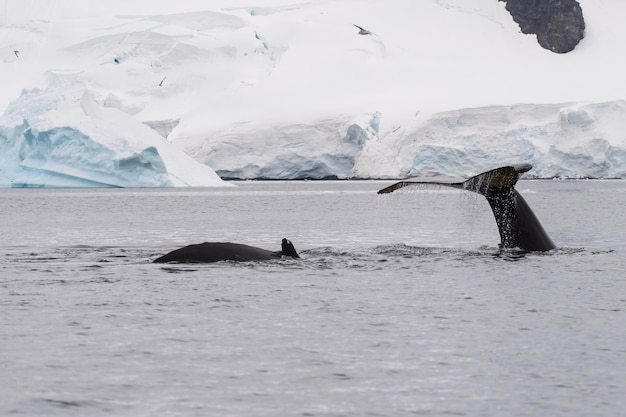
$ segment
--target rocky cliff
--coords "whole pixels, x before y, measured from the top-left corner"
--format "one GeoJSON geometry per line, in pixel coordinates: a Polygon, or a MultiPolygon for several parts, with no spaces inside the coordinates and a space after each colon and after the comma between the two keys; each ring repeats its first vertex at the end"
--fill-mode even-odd
{"type": "Polygon", "coordinates": [[[557,53],[566,53],[572,51],[584,36],[585,24],[581,7],[576,0],[499,0],[506,2],[506,7],[520,27],[521,31],[526,34],[536,34],[538,42],[544,48],[557,53]]]}

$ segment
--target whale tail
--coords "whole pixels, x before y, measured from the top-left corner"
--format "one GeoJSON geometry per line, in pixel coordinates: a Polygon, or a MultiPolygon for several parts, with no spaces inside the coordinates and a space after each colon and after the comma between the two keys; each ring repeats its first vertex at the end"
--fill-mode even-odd
{"type": "Polygon", "coordinates": [[[514,187],[521,175],[531,169],[533,165],[522,163],[497,168],[474,176],[466,180],[430,178],[420,178],[404,180],[382,189],[378,193],[383,194],[392,192],[403,187],[422,184],[428,184],[446,186],[478,193],[486,198],[493,212],[499,232],[501,240],[500,246],[506,248],[518,248],[530,251],[547,251],[555,248],[555,244],[547,234],[539,221],[526,202],[514,187]]]}

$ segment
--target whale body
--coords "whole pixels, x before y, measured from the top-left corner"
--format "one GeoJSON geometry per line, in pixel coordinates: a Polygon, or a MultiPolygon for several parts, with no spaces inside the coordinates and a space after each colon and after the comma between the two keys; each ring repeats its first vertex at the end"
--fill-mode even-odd
{"type": "Polygon", "coordinates": [[[531,164],[522,163],[497,168],[474,176],[466,180],[431,178],[414,178],[401,181],[378,191],[379,194],[390,193],[400,188],[422,184],[431,184],[445,186],[479,193],[485,197],[490,205],[496,221],[501,240],[500,247],[505,248],[517,248],[528,251],[547,251],[555,248],[556,246],[524,199],[514,187],[521,175],[533,168],[531,164]]]}
{"type": "Polygon", "coordinates": [[[287,239],[282,239],[282,247],[281,251],[271,251],[243,244],[227,242],[207,242],[189,245],[175,250],[164,255],[154,260],[153,263],[168,263],[172,262],[181,263],[209,263],[223,261],[235,261],[239,262],[260,261],[282,258],[280,257],[284,256],[300,258],[292,243],[287,239]]]}

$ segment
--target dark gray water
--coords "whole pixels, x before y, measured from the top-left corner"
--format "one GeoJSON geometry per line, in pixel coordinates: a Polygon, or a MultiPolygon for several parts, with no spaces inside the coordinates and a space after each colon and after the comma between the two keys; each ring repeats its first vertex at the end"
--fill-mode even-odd
{"type": "Polygon", "coordinates": [[[0,190],[0,416],[432,416],[621,416],[626,408],[626,231],[626,181],[523,181],[517,186],[560,248],[541,255],[497,251],[498,235],[489,207],[482,197],[450,190],[405,192],[379,197],[375,191],[391,182],[349,182],[241,183],[233,189],[103,190],[0,190]],[[283,236],[292,240],[303,259],[244,264],[156,265],[149,261],[174,248],[204,241],[235,241],[278,251],[283,236]]]}

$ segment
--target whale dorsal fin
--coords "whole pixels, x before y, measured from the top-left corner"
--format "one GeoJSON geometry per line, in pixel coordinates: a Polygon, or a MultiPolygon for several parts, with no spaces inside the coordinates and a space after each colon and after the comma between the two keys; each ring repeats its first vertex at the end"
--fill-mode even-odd
{"type": "Polygon", "coordinates": [[[284,238],[283,237],[281,247],[282,245],[282,250],[281,252],[283,256],[291,256],[289,257],[299,258],[299,255],[296,250],[292,243],[289,239],[284,238]]]}

